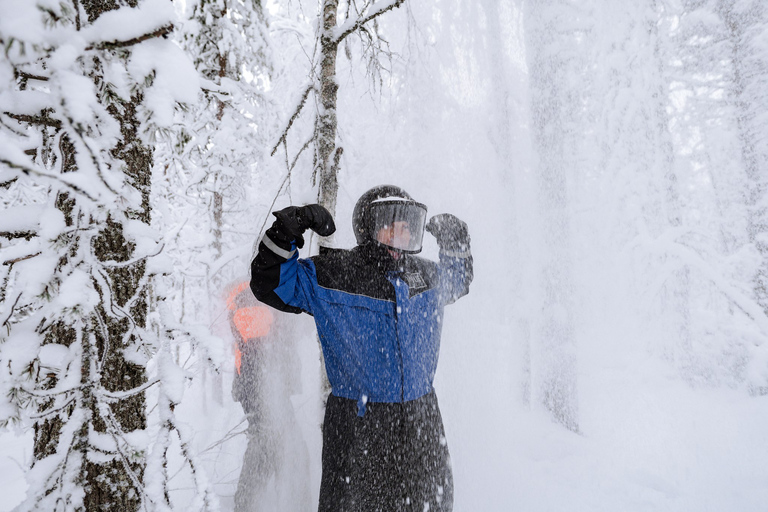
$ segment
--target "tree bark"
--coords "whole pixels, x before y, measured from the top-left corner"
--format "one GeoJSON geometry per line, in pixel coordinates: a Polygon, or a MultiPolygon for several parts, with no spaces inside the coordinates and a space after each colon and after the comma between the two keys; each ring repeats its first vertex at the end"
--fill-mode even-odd
{"type": "MultiPolygon", "coordinates": [[[[146,265],[143,261],[123,267],[106,267],[108,290],[99,290],[102,299],[111,296],[112,304],[104,302],[97,306],[78,337],[74,329],[60,323],[50,329],[45,343],[56,343],[68,346],[76,342],[82,343],[81,382],[82,393],[79,405],[85,410],[84,419],[72,448],[83,456],[83,464],[78,481],[85,491],[84,504],[86,510],[109,510],[127,512],[138,510],[143,499],[141,490],[135,485],[142,480],[145,464],[144,453],[122,454],[106,453],[91,443],[89,431],[110,435],[116,431],[127,433],[146,428],[145,395],[141,393],[112,402],[105,408],[100,408],[93,393],[94,386],[99,386],[109,392],[127,391],[146,383],[145,368],[127,360],[123,351],[136,341],[130,329],[146,327],[148,308],[147,292],[141,288],[146,265]],[[127,318],[118,318],[108,313],[114,305],[127,310],[127,318]]],[[[112,158],[124,162],[127,180],[141,193],[141,205],[138,210],[125,212],[127,217],[150,224],[149,198],[152,160],[152,151],[141,142],[137,130],[140,125],[135,108],[142,98],[134,97],[131,101],[106,108],[120,125],[122,138],[111,151],[112,158]]],[[[126,239],[121,223],[109,217],[93,240],[91,248],[98,261],[125,262],[134,259],[134,244],[126,239]]],[[[51,454],[56,448],[63,423],[59,418],[35,424],[34,460],[40,460],[51,454]]],[[[61,140],[62,172],[76,171],[75,148],[64,135],[61,140]]],[[[94,2],[86,0],[82,4],[91,22],[107,11],[118,8],[116,2],[94,2]]],[[[57,204],[64,214],[68,224],[72,225],[75,199],[66,194],[60,194],[57,204]]],[[[56,377],[47,376],[41,387],[52,387],[56,377]]],[[[92,77],[98,86],[103,77],[97,75],[92,77]]],[[[80,219],[87,223],[91,219],[80,219]]]]}
{"type": "Polygon", "coordinates": [[[315,126],[316,142],[315,173],[319,176],[319,203],[328,209],[331,214],[335,215],[336,204],[338,191],[338,165],[333,165],[332,156],[336,149],[335,142],[337,130],[337,100],[338,84],[336,80],[336,64],[338,44],[334,37],[334,31],[337,21],[338,0],[324,0],[322,8],[322,28],[320,34],[321,55],[320,74],[320,104],[315,126]]]}

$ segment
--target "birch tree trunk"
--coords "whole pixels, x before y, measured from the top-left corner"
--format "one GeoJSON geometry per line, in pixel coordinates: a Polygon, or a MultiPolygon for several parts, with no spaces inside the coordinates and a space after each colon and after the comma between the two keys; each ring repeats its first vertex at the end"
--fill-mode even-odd
{"type": "MultiPolygon", "coordinates": [[[[336,73],[337,54],[340,43],[349,35],[364,28],[365,24],[388,11],[400,6],[406,0],[385,0],[362,7],[363,11],[345,20],[342,25],[338,25],[339,0],[323,0],[321,7],[321,27],[318,35],[320,45],[319,94],[319,103],[315,123],[315,133],[314,176],[319,177],[318,201],[335,217],[338,192],[338,174],[343,147],[336,147],[337,124],[337,97],[339,88],[336,73]]],[[[369,51],[376,52],[375,45],[371,44],[369,51]]]]}
{"type": "Polygon", "coordinates": [[[319,34],[321,54],[319,85],[320,89],[320,99],[315,127],[316,139],[315,172],[319,177],[319,202],[335,217],[338,188],[338,169],[342,148],[336,148],[337,121],[337,102],[338,84],[336,78],[336,65],[338,45],[334,32],[337,24],[337,18],[338,0],[324,0],[322,6],[322,26],[319,34]]]}
{"type": "MultiPolygon", "coordinates": [[[[319,104],[315,120],[314,135],[314,176],[319,178],[318,195],[318,203],[324,206],[335,218],[339,184],[338,175],[343,147],[336,147],[336,139],[338,123],[337,116],[337,97],[339,88],[336,75],[336,65],[339,44],[345,37],[385,12],[399,6],[405,0],[387,0],[371,7],[371,11],[356,18],[346,20],[345,30],[340,31],[337,13],[339,5],[338,0],[323,0],[321,7],[321,24],[318,36],[320,45],[320,58],[319,81],[319,104]]],[[[320,350],[321,374],[320,392],[324,406],[326,398],[332,389],[326,375],[324,356],[320,350]]],[[[323,238],[322,244],[332,245],[333,235],[323,238]]]]}

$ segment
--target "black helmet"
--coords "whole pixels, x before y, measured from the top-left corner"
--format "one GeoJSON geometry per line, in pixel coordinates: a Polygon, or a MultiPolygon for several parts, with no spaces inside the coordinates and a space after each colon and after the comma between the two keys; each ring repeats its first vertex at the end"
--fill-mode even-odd
{"type": "Polygon", "coordinates": [[[405,191],[398,187],[390,185],[381,185],[371,189],[362,195],[355,205],[353,212],[353,228],[358,246],[373,242],[404,253],[419,253],[422,248],[422,241],[426,219],[427,207],[423,204],[417,202],[405,191]],[[407,230],[407,237],[400,236],[395,239],[386,239],[381,234],[383,228],[395,229],[397,223],[399,231],[407,230]]]}

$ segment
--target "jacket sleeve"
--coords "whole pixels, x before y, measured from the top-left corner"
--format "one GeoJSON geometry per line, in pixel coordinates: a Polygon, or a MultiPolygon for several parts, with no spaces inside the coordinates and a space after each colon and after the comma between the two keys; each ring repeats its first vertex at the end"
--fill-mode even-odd
{"type": "Polygon", "coordinates": [[[316,278],[313,270],[307,262],[298,258],[298,251],[294,237],[280,229],[279,222],[275,222],[271,228],[267,230],[264,236],[258,245],[258,251],[251,264],[251,276],[250,287],[253,293],[258,300],[279,310],[294,313],[306,312],[312,315],[312,291],[316,285],[316,278]]]}
{"type": "Polygon", "coordinates": [[[469,286],[473,279],[473,259],[470,251],[467,247],[467,250],[462,252],[440,250],[438,269],[442,297],[445,304],[451,304],[469,292],[469,286]]]}

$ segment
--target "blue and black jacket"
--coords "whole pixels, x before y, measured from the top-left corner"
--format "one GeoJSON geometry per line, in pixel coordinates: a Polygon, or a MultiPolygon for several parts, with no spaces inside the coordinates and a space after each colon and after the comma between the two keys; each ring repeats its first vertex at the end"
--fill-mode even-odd
{"type": "Polygon", "coordinates": [[[276,224],[266,232],[251,266],[251,289],[259,300],[280,310],[297,313],[304,312],[314,316],[325,359],[326,369],[333,395],[358,401],[358,414],[365,414],[365,404],[371,402],[395,403],[415,400],[431,392],[438,359],[444,306],[466,294],[473,275],[471,253],[441,253],[439,263],[406,254],[397,260],[393,259],[385,249],[373,243],[358,246],[351,250],[325,249],[317,256],[299,260],[295,240],[276,224]]]}

